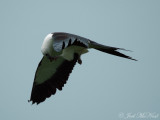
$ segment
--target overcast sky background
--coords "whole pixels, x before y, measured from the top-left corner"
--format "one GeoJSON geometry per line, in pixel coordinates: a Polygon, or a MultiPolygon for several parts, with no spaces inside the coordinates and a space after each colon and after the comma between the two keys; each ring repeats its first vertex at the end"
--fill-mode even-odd
{"type": "Polygon", "coordinates": [[[160,120],[160,64],[160,47],[160,0],[83,0],[79,1],[73,0],[43,0],[38,1],[28,0],[0,0],[0,52],[1,56],[0,69],[0,119],[3,120],[84,120],[119,120],[119,113],[157,112],[159,115],[160,120]],[[94,50],[90,50],[90,52],[81,57],[83,61],[82,65],[77,64],[69,78],[69,79],[62,91],[56,93],[56,94],[37,106],[27,102],[30,98],[30,97],[35,71],[42,56],[40,49],[44,38],[47,34],[53,32],[68,32],[82,36],[106,45],[128,49],[134,52],[123,52],[139,60],[137,62],[107,54],[94,50]]]}

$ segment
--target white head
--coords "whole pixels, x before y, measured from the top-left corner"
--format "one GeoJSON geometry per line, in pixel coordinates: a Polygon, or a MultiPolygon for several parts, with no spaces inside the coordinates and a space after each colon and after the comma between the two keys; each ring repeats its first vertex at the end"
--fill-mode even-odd
{"type": "Polygon", "coordinates": [[[53,49],[53,40],[52,35],[54,35],[50,33],[50,34],[47,35],[44,40],[41,48],[41,51],[43,55],[49,57],[47,56],[51,56],[53,49]]]}

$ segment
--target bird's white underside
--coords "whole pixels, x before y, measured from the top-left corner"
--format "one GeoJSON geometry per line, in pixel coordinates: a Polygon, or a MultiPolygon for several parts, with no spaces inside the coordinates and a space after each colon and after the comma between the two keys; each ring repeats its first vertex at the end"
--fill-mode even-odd
{"type": "Polygon", "coordinates": [[[73,60],[74,56],[74,52],[75,53],[79,54],[79,56],[88,52],[87,48],[82,47],[78,46],[73,46],[75,45],[67,47],[60,52],[56,52],[53,48],[54,39],[53,41],[52,36],[52,34],[48,34],[45,38],[41,48],[41,50],[44,56],[42,60],[41,64],[38,69],[36,75],[36,81],[35,79],[36,84],[40,84],[44,82],[44,81],[49,79],[56,71],[56,70],[61,64],[64,60],[68,60],[69,61],[73,60]],[[58,56],[59,56],[56,60],[51,62],[46,56],[46,54],[48,54],[53,57],[58,56]]]}
{"type": "Polygon", "coordinates": [[[78,46],[74,46],[74,45],[64,48],[62,52],[56,52],[53,48],[54,41],[52,37],[52,34],[48,34],[45,38],[41,48],[41,50],[43,54],[44,55],[48,54],[53,57],[61,56],[62,57],[65,59],[71,61],[69,60],[73,60],[74,54],[74,53],[78,53],[80,57],[83,53],[84,54],[88,52],[87,48],[82,47],[78,46]]]}

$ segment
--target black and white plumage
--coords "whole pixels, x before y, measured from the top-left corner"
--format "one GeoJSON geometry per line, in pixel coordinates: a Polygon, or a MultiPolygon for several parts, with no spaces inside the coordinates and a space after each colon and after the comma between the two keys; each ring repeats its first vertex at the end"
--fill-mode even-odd
{"type": "Polygon", "coordinates": [[[104,52],[121,57],[128,58],[126,59],[136,60],[132,58],[117,51],[118,50],[124,50],[126,49],[112,47],[99,44],[86,38],[71,34],[67,33],[55,32],[57,33],[51,33],[46,36],[42,45],[41,50],[43,54],[43,57],[39,64],[37,69],[35,75],[30,101],[34,104],[35,103],[39,104],[39,103],[44,101],[47,98],[56,93],[56,90],[62,90],[62,88],[68,79],[69,76],[72,71],[74,66],[77,61],[80,65],[82,63],[81,56],[83,54],[87,53],[89,48],[93,48],[98,50],[104,52]]]}

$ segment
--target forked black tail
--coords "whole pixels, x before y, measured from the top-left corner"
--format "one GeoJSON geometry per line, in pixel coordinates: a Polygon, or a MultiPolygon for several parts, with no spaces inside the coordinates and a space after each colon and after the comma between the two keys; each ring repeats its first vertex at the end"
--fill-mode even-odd
{"type": "Polygon", "coordinates": [[[137,61],[138,60],[134,59],[131,57],[119,52],[119,51],[116,50],[123,50],[128,51],[130,50],[126,50],[122,48],[111,47],[109,46],[102,45],[92,41],[90,41],[90,48],[93,48],[100,51],[110,54],[121,57],[133,60],[137,61]]]}

